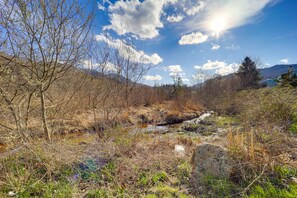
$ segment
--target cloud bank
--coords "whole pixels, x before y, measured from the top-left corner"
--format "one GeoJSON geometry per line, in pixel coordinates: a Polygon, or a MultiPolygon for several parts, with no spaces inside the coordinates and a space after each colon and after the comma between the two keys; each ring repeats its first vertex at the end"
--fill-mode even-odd
{"type": "Polygon", "coordinates": [[[227,75],[236,72],[239,66],[239,65],[235,63],[229,64],[223,61],[214,61],[208,60],[204,65],[200,66],[194,66],[195,69],[200,70],[208,71],[211,70],[215,73],[213,74],[222,75],[227,75]]]}
{"type": "Polygon", "coordinates": [[[131,45],[126,44],[126,43],[119,39],[112,39],[107,37],[103,35],[97,35],[96,34],[95,39],[100,42],[104,42],[109,46],[115,49],[119,50],[119,54],[124,58],[128,58],[132,61],[134,62],[138,62],[146,64],[150,64],[157,65],[164,61],[163,60],[157,53],[154,53],[151,55],[146,54],[144,51],[140,50],[139,51],[137,50],[131,45]]]}
{"type": "Polygon", "coordinates": [[[288,58],[286,58],[279,61],[280,62],[284,64],[288,64],[289,62],[288,58]]]}

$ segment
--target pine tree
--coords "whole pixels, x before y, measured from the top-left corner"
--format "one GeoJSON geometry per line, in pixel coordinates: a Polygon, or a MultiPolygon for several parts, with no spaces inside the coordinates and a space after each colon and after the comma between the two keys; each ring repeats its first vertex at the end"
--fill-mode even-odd
{"type": "Polygon", "coordinates": [[[255,87],[258,85],[261,78],[259,70],[258,70],[255,62],[253,61],[252,61],[250,57],[246,57],[240,66],[237,73],[241,80],[241,85],[243,89],[255,87]]]}
{"type": "Polygon", "coordinates": [[[281,77],[279,81],[280,85],[283,86],[291,86],[295,88],[296,86],[297,88],[297,78],[296,74],[295,74],[293,69],[292,66],[290,66],[287,73],[281,75],[281,77]]]}
{"type": "Polygon", "coordinates": [[[173,93],[174,97],[178,97],[182,95],[182,92],[183,82],[181,77],[178,77],[174,79],[174,91],[173,93]]]}

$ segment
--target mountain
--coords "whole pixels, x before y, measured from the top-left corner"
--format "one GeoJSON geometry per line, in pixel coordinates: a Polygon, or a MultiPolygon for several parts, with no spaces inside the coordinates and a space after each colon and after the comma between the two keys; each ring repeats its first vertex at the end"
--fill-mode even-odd
{"type": "MultiPolygon", "coordinates": [[[[288,68],[291,66],[293,67],[293,71],[297,74],[297,64],[289,64],[285,65],[284,64],[280,65],[276,65],[268,68],[260,69],[259,68],[260,73],[263,78],[260,82],[265,84],[269,87],[273,87],[277,85],[277,83],[275,80],[275,78],[279,77],[280,75],[288,72],[288,68]]],[[[201,86],[201,85],[206,83],[206,82],[214,80],[219,79],[226,79],[234,77],[235,74],[233,73],[231,74],[230,74],[223,76],[216,77],[205,81],[205,82],[196,84],[192,86],[192,87],[196,88],[201,86]]]]}
{"type": "Polygon", "coordinates": [[[297,64],[294,64],[290,65],[276,65],[268,68],[260,69],[260,72],[263,78],[263,80],[265,80],[275,78],[281,75],[282,74],[287,73],[288,71],[289,66],[292,66],[294,71],[297,71],[297,64]]]}

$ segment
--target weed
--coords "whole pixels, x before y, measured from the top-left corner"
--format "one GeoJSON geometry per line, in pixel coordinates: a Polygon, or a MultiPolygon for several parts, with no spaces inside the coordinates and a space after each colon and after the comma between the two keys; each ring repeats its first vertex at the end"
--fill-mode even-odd
{"type": "Polygon", "coordinates": [[[166,181],[168,177],[166,172],[162,171],[160,172],[159,172],[153,175],[151,179],[151,180],[154,186],[155,185],[166,181]]]}
{"type": "Polygon", "coordinates": [[[114,181],[116,166],[114,162],[110,162],[102,169],[101,170],[101,176],[104,181],[108,182],[112,182],[114,181]]]}
{"type": "Polygon", "coordinates": [[[204,190],[208,197],[225,197],[229,196],[233,193],[235,192],[235,186],[229,179],[225,178],[219,178],[208,175],[203,178],[203,185],[205,189],[206,190],[204,190]]]}
{"type": "Polygon", "coordinates": [[[270,183],[269,182],[264,185],[256,185],[251,191],[250,195],[249,195],[246,197],[253,198],[257,198],[261,197],[266,198],[271,197],[282,198],[297,197],[297,185],[290,185],[286,188],[285,189],[281,189],[278,187],[274,186],[270,183]]]}
{"type": "Polygon", "coordinates": [[[106,190],[102,189],[97,189],[89,191],[85,197],[86,198],[109,198],[110,196],[108,192],[106,190]]]}
{"type": "Polygon", "coordinates": [[[297,112],[294,112],[292,116],[292,122],[290,126],[289,131],[294,134],[297,134],[297,112]]]}
{"type": "Polygon", "coordinates": [[[191,164],[188,163],[188,162],[184,162],[177,167],[178,179],[181,184],[188,184],[190,175],[191,168],[192,168],[191,164]]]}
{"type": "Polygon", "coordinates": [[[151,191],[159,197],[176,197],[178,194],[178,189],[165,185],[159,185],[155,187],[150,190],[151,191]]]}
{"type": "Polygon", "coordinates": [[[138,185],[144,187],[149,185],[150,179],[148,175],[149,174],[145,172],[141,172],[138,179],[138,185]]]}

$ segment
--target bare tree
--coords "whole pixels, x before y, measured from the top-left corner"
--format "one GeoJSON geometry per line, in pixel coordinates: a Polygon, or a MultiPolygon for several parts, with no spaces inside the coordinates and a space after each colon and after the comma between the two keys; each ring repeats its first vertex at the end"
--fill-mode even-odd
{"type": "Polygon", "coordinates": [[[3,51],[12,57],[11,61],[18,66],[22,72],[18,74],[24,79],[24,83],[37,93],[40,103],[43,130],[49,140],[51,140],[51,133],[48,126],[47,119],[47,108],[45,95],[50,86],[58,79],[63,77],[66,72],[82,58],[87,48],[85,45],[91,27],[93,16],[93,10],[91,10],[77,0],[20,0],[16,1],[12,0],[7,0],[5,11],[2,16],[3,22],[4,33],[7,37],[7,41],[5,46],[3,46],[3,51]],[[21,60],[16,62],[16,57],[21,60]],[[13,12],[6,11],[10,9],[13,12]]]}
{"type": "Polygon", "coordinates": [[[121,68],[117,65],[117,61],[116,57],[117,51],[106,44],[94,41],[90,47],[88,52],[87,59],[82,62],[82,66],[89,76],[89,85],[90,89],[88,89],[89,104],[90,104],[93,111],[94,117],[94,121],[97,122],[97,112],[99,105],[101,110],[103,110],[105,120],[110,120],[110,112],[112,108],[118,105],[117,99],[120,95],[124,85],[121,80],[122,80],[121,73],[121,68]]]}
{"type": "Polygon", "coordinates": [[[132,50],[131,44],[126,44],[125,42],[118,50],[118,52],[116,58],[117,66],[120,68],[121,74],[124,78],[125,89],[124,93],[125,103],[126,101],[126,106],[129,106],[129,96],[133,90],[136,85],[148,71],[152,68],[152,64],[148,63],[144,63],[143,57],[137,57],[135,53],[132,50]]]}

